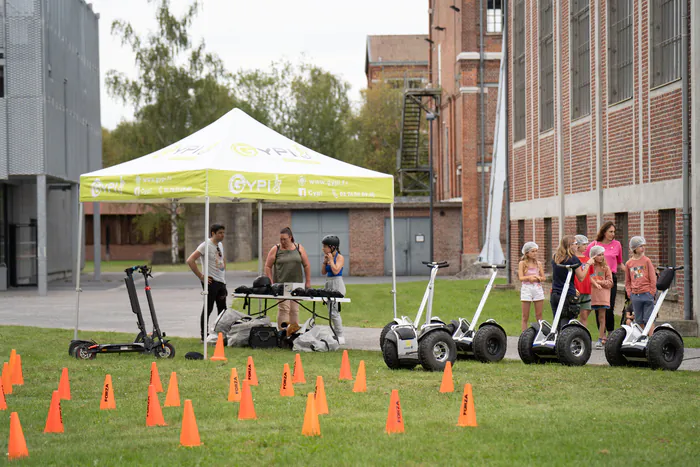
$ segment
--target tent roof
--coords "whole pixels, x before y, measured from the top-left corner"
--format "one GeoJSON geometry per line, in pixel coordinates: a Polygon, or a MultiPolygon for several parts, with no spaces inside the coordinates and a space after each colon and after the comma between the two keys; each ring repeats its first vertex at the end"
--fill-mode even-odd
{"type": "Polygon", "coordinates": [[[80,201],[123,202],[203,202],[207,195],[212,203],[236,200],[312,201],[393,203],[393,177],[343,162],[321,154],[303,146],[265,126],[239,109],[233,109],[215,122],[178,142],[148,155],[110,167],[81,175],[80,201]]]}

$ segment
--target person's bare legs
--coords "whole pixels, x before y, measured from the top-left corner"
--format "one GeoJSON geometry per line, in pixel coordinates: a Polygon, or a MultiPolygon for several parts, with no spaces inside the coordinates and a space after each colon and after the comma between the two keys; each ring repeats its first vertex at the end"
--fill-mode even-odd
{"type": "Polygon", "coordinates": [[[586,309],[582,309],[580,312],[580,321],[583,325],[583,326],[587,328],[587,321],[589,314],[591,310],[586,309]]]}
{"type": "MultiPolygon", "coordinates": [[[[526,301],[521,301],[522,307],[521,331],[522,333],[527,329],[528,325],[529,318],[531,305],[532,302],[526,301]]],[[[541,304],[540,306],[540,317],[541,315],[541,304]]]]}
{"type": "Polygon", "coordinates": [[[544,300],[534,301],[535,312],[536,318],[538,321],[542,320],[542,316],[544,300]]]}
{"type": "Polygon", "coordinates": [[[606,334],[606,329],[605,325],[606,321],[606,316],[605,309],[600,309],[600,313],[597,313],[598,322],[599,328],[599,338],[602,342],[606,342],[607,341],[606,334]]]}

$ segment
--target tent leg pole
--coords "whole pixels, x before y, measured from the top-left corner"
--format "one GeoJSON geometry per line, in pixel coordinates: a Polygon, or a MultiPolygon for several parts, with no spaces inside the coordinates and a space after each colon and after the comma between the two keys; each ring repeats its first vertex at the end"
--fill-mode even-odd
{"type": "MultiPolygon", "coordinates": [[[[263,225],[262,218],[263,214],[262,205],[262,200],[259,200],[257,204],[258,212],[258,275],[260,276],[264,274],[263,261],[263,247],[262,243],[263,233],[263,225]]],[[[260,313],[262,310],[262,300],[258,299],[258,312],[260,313]]]]}
{"type": "Polygon", "coordinates": [[[208,291],[209,275],[208,264],[209,242],[209,196],[205,196],[205,211],[204,215],[205,219],[204,223],[205,231],[205,249],[204,256],[202,259],[204,280],[203,281],[203,289],[202,293],[203,297],[203,304],[204,326],[203,331],[204,335],[203,344],[204,347],[203,352],[203,356],[204,360],[207,360],[207,347],[208,325],[208,311],[207,307],[208,303],[208,291]]]}
{"type": "Polygon", "coordinates": [[[76,295],[76,310],[75,315],[76,317],[74,333],[74,340],[78,339],[80,300],[80,292],[81,294],[80,284],[82,252],[82,226],[84,214],[83,213],[84,206],[82,202],[78,202],[77,237],[77,255],[75,271],[76,295]]]}
{"type": "Polygon", "coordinates": [[[390,218],[391,240],[392,275],[392,291],[391,291],[393,298],[393,308],[394,320],[398,319],[397,318],[397,312],[396,283],[395,248],[395,242],[394,219],[394,205],[393,202],[390,206],[390,218]]]}

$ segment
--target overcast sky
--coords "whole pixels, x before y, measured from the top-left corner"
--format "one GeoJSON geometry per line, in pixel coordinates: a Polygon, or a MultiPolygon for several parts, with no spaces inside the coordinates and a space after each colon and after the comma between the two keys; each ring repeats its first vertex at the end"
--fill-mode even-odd
{"type": "MultiPolygon", "coordinates": [[[[424,0],[354,0],[350,2],[340,2],[329,0],[203,0],[203,9],[196,18],[191,32],[196,40],[205,39],[207,50],[219,54],[228,70],[267,68],[272,61],[287,59],[297,63],[303,57],[307,61],[343,77],[352,86],[351,100],[359,101],[359,90],[366,86],[364,67],[367,35],[386,34],[426,34],[428,27],[428,2],[424,0]]],[[[133,55],[111,35],[111,22],[116,19],[128,20],[139,34],[155,29],[154,6],[145,0],[89,0],[100,17],[101,116],[103,126],[112,129],[123,119],[130,119],[134,112],[116,100],[108,96],[104,84],[104,76],[109,69],[116,69],[134,76],[133,55]]],[[[191,2],[190,0],[172,0],[172,9],[180,15],[191,2]]]]}

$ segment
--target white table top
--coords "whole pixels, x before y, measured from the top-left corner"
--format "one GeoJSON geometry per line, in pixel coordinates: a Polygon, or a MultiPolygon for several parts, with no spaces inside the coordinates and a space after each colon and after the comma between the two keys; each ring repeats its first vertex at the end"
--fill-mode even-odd
{"type": "Polygon", "coordinates": [[[321,302],[330,300],[334,301],[338,303],[350,303],[352,299],[346,298],[324,297],[293,296],[284,295],[276,296],[272,295],[246,294],[233,293],[232,296],[235,298],[246,298],[261,299],[284,300],[304,301],[313,302],[321,302]]]}

